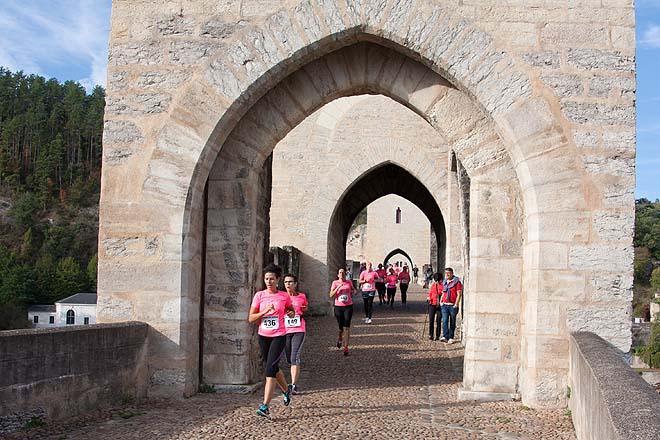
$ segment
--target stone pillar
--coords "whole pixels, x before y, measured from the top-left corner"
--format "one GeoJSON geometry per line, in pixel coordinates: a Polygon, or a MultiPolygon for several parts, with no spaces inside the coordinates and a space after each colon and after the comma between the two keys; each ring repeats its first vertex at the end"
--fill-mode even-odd
{"type": "MultiPolygon", "coordinates": [[[[463,278],[465,272],[465,268],[463,262],[463,249],[462,226],[461,212],[459,207],[460,203],[461,193],[458,182],[456,159],[453,151],[447,151],[447,206],[443,207],[447,237],[446,256],[445,260],[448,267],[452,267],[457,275],[463,278]]],[[[435,268],[438,272],[444,268],[435,268]]]]}

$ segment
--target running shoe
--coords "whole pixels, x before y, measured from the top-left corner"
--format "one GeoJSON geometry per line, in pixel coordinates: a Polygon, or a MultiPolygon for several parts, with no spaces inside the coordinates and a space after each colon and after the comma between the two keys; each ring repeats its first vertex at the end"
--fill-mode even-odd
{"type": "Polygon", "coordinates": [[[344,356],[348,356],[349,355],[349,351],[348,347],[344,347],[344,348],[343,352],[344,356]]]}
{"type": "Polygon", "coordinates": [[[441,337],[440,340],[442,342],[447,342],[447,339],[445,337],[441,337]]]}
{"type": "Polygon", "coordinates": [[[338,339],[336,345],[337,348],[341,348],[342,344],[342,339],[338,339]]]}
{"type": "Polygon", "coordinates": [[[256,413],[258,416],[265,417],[269,417],[270,415],[268,406],[266,404],[262,404],[256,411],[256,413]]]}
{"type": "Polygon", "coordinates": [[[372,323],[372,319],[371,318],[367,318],[366,322],[367,324],[371,324],[372,323]]]}
{"type": "Polygon", "coordinates": [[[453,344],[455,342],[453,338],[451,338],[446,342],[449,344],[453,344]]]}
{"type": "Polygon", "coordinates": [[[291,402],[290,391],[290,389],[288,389],[287,392],[283,392],[282,395],[283,403],[285,406],[289,406],[291,402]]]}
{"type": "Polygon", "coordinates": [[[290,385],[291,387],[291,394],[294,395],[298,395],[300,392],[296,384],[290,385]]]}

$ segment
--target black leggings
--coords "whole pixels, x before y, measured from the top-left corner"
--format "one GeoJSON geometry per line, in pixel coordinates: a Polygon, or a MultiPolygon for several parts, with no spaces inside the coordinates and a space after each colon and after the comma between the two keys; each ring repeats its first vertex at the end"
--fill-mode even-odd
{"type": "Polygon", "coordinates": [[[402,284],[404,283],[400,284],[401,298],[401,300],[402,304],[406,304],[407,298],[407,296],[408,284],[402,284]]]}
{"type": "Polygon", "coordinates": [[[365,313],[365,317],[371,319],[372,317],[373,308],[374,296],[370,295],[366,296],[366,298],[363,294],[364,309],[365,313]]]}
{"type": "Polygon", "coordinates": [[[396,292],[396,287],[387,287],[387,303],[391,305],[395,304],[394,303],[394,299],[396,292]]]}
{"type": "Polygon", "coordinates": [[[435,325],[435,338],[439,339],[441,332],[441,328],[442,316],[440,308],[433,305],[428,305],[429,325],[429,336],[431,339],[434,335],[434,323],[435,325]]]}
{"type": "Polygon", "coordinates": [[[286,345],[286,335],[273,337],[268,337],[259,335],[259,344],[262,358],[264,359],[266,368],[266,377],[275,377],[279,369],[279,363],[286,345]]]}
{"type": "Polygon", "coordinates": [[[378,282],[374,284],[377,290],[380,304],[382,305],[385,300],[385,291],[386,293],[385,283],[382,283],[378,282]]]}
{"type": "Polygon", "coordinates": [[[338,324],[339,330],[343,330],[345,328],[350,328],[353,312],[353,304],[345,306],[334,306],[334,311],[336,319],[338,324]]]}

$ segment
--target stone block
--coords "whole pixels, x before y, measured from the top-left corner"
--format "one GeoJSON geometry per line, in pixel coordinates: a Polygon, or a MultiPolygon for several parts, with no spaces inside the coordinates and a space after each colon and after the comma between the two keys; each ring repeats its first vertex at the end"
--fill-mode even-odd
{"type": "Polygon", "coordinates": [[[593,229],[601,240],[606,241],[623,241],[630,242],[632,239],[635,220],[633,210],[628,211],[596,211],[593,216],[593,229]]]}
{"type": "Polygon", "coordinates": [[[564,98],[582,95],[584,88],[582,84],[582,79],[580,76],[572,74],[555,74],[551,75],[545,75],[541,76],[541,80],[549,87],[550,87],[558,98],[564,98]]]}
{"type": "Polygon", "coordinates": [[[481,361],[499,361],[502,357],[502,341],[497,339],[487,339],[471,338],[466,341],[465,354],[466,359],[481,361]]]}
{"type": "Polygon", "coordinates": [[[467,338],[488,338],[511,337],[515,337],[519,335],[519,314],[499,314],[489,313],[485,310],[483,313],[469,314],[466,319],[472,324],[468,327],[467,338]]]}
{"type": "Polygon", "coordinates": [[[618,304],[614,303],[597,304],[572,308],[568,310],[567,321],[568,328],[570,332],[592,332],[600,336],[622,352],[625,353],[629,352],[631,341],[631,327],[632,323],[630,302],[626,301],[618,304]]]}
{"type": "Polygon", "coordinates": [[[543,69],[559,69],[561,57],[559,52],[549,51],[543,51],[539,52],[531,52],[522,54],[523,60],[532,66],[543,69]]]}
{"type": "Polygon", "coordinates": [[[574,49],[572,48],[568,50],[567,60],[569,65],[577,69],[590,71],[595,70],[604,70],[622,72],[633,72],[635,67],[634,56],[618,51],[609,51],[594,49],[574,49]]]}
{"type": "Polygon", "coordinates": [[[569,101],[564,101],[562,104],[562,112],[567,119],[578,124],[611,125],[634,126],[635,116],[635,110],[634,105],[611,105],[596,103],[589,103],[569,101]]]}
{"type": "Polygon", "coordinates": [[[463,384],[467,390],[475,392],[514,393],[516,389],[517,377],[517,365],[513,363],[509,363],[482,361],[476,361],[466,364],[465,368],[463,384]]]}
{"type": "Polygon", "coordinates": [[[624,273],[615,274],[601,273],[596,274],[590,279],[591,291],[591,296],[592,300],[601,302],[612,301],[632,301],[633,293],[633,274],[629,270],[624,273]]]}
{"type": "Polygon", "coordinates": [[[569,264],[570,268],[578,270],[590,270],[611,271],[619,267],[624,267],[627,271],[629,264],[633,258],[633,250],[632,245],[627,245],[592,244],[590,245],[572,245],[569,254],[569,264]]]}
{"type": "Polygon", "coordinates": [[[540,34],[540,41],[542,45],[549,46],[569,46],[573,47],[586,46],[604,46],[608,43],[609,31],[608,25],[587,23],[547,23],[541,27],[540,34]]]}

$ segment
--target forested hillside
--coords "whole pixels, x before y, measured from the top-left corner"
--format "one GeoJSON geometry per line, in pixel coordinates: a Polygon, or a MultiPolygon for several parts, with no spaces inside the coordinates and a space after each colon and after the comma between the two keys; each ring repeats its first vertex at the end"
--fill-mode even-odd
{"type": "Polygon", "coordinates": [[[104,90],[98,86],[89,95],[80,84],[69,81],[62,83],[35,75],[27,76],[20,72],[14,73],[0,67],[0,329],[27,326],[25,309],[30,303],[51,304],[56,300],[80,291],[96,291],[96,257],[104,97],[104,90]]]}
{"type": "Polygon", "coordinates": [[[634,266],[635,288],[633,304],[635,316],[645,316],[655,291],[660,291],[660,201],[652,202],[644,198],[636,200],[635,236],[634,240],[635,250],[635,262],[634,266]]]}

